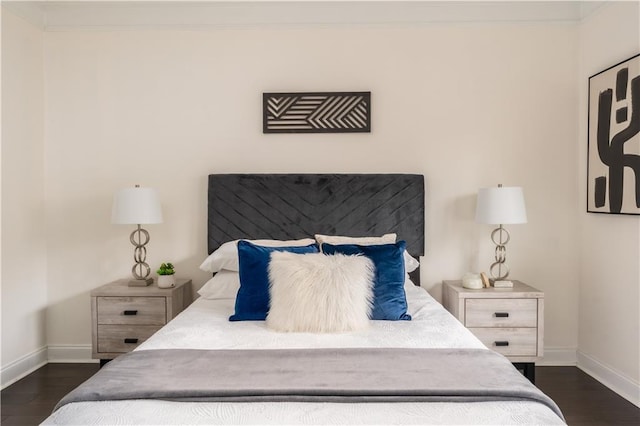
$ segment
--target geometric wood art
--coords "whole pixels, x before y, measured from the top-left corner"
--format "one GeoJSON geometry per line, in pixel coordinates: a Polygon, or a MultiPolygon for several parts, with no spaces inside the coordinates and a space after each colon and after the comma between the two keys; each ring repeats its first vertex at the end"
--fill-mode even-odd
{"type": "Polygon", "coordinates": [[[334,133],[371,132],[371,92],[291,92],[289,93],[263,93],[263,133],[334,133]]]}

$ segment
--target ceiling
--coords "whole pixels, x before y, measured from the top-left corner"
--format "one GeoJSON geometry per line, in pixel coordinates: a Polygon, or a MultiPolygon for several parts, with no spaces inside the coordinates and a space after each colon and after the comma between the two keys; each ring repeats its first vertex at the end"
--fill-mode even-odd
{"type": "Polygon", "coordinates": [[[603,1],[376,1],[271,1],[267,0],[257,1],[122,1],[50,1],[2,1],[3,7],[48,31],[65,31],[77,29],[145,28],[192,28],[252,26],[261,25],[277,26],[324,25],[380,25],[467,22],[578,22],[602,5],[603,1]]]}

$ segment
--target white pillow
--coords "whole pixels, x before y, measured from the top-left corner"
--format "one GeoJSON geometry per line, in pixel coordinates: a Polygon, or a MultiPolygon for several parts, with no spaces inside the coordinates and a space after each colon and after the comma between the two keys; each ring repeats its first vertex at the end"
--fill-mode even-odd
{"type": "MultiPolygon", "coordinates": [[[[238,239],[233,241],[225,242],[205,259],[199,268],[204,271],[215,273],[221,270],[239,271],[239,266],[237,246],[238,239]]],[[[296,240],[270,240],[266,239],[254,240],[246,240],[255,244],[270,247],[303,246],[312,244],[316,241],[310,238],[296,240]]]]}
{"type": "Polygon", "coordinates": [[[371,245],[392,244],[396,243],[397,234],[393,233],[388,234],[385,234],[379,237],[360,237],[338,236],[332,236],[317,234],[316,233],[315,238],[321,248],[323,243],[326,243],[334,245],[346,244],[371,245]]]}
{"type": "MultiPolygon", "coordinates": [[[[359,237],[337,236],[331,236],[316,234],[315,238],[321,249],[323,243],[326,243],[334,245],[346,244],[369,245],[394,244],[397,238],[397,234],[393,233],[385,234],[379,237],[359,237]]],[[[420,263],[405,250],[403,254],[406,272],[412,272],[419,267],[420,263]]]]}
{"type": "Polygon", "coordinates": [[[273,252],[269,266],[270,290],[270,309],[266,319],[266,326],[274,330],[284,332],[318,332],[333,333],[360,330],[369,327],[369,318],[373,303],[373,292],[374,266],[372,261],[365,256],[327,255],[320,253],[299,254],[284,252],[273,252]]]}
{"type": "Polygon", "coordinates": [[[198,294],[205,299],[235,299],[240,286],[239,273],[234,271],[221,270],[198,290],[198,294]]]}
{"type": "Polygon", "coordinates": [[[408,273],[415,271],[420,265],[419,261],[412,256],[405,250],[404,249],[403,258],[404,256],[405,270],[408,273]]]}

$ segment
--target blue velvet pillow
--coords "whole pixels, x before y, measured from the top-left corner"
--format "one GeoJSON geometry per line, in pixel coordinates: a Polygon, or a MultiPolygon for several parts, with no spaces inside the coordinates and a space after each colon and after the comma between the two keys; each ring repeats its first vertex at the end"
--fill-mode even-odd
{"type": "Polygon", "coordinates": [[[265,320],[269,309],[269,286],[268,269],[271,253],[275,251],[284,251],[296,253],[315,253],[319,252],[317,244],[295,247],[268,247],[256,245],[246,241],[242,240],[237,243],[238,251],[240,286],[236,297],[235,308],[235,314],[230,317],[229,321],[261,320],[265,320]]]}
{"type": "Polygon", "coordinates": [[[411,320],[411,316],[407,312],[407,302],[404,288],[405,276],[405,270],[403,254],[406,244],[403,240],[394,244],[372,245],[367,246],[361,245],[333,245],[326,243],[322,244],[322,252],[326,254],[342,253],[348,255],[363,254],[372,260],[376,268],[374,286],[374,304],[371,316],[372,320],[411,320]]]}

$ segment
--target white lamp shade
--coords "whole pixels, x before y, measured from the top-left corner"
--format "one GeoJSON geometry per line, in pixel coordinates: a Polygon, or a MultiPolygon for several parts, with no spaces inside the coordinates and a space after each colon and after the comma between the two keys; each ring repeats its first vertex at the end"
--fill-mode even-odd
{"type": "Polygon", "coordinates": [[[151,188],[134,187],[120,190],[115,194],[112,209],[112,223],[117,224],[151,224],[162,223],[162,214],[159,199],[156,190],[151,188]]]}
{"type": "Polygon", "coordinates": [[[499,187],[483,188],[479,189],[477,197],[476,216],[476,222],[490,224],[515,224],[526,223],[527,219],[523,192],[521,187],[503,187],[499,187]]]}

